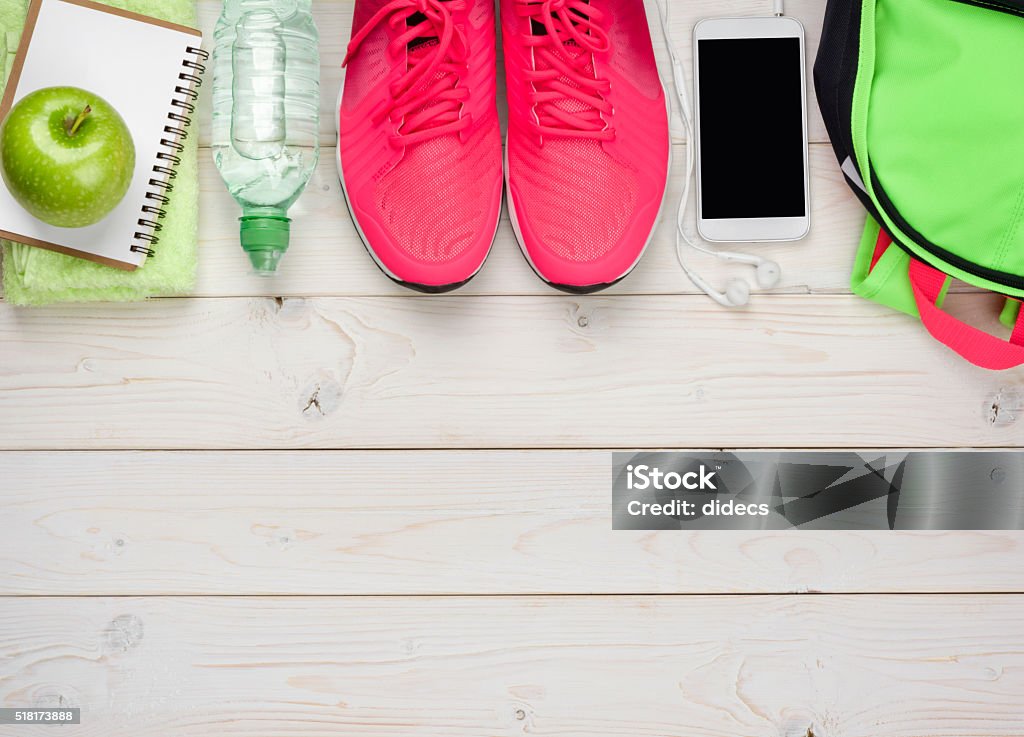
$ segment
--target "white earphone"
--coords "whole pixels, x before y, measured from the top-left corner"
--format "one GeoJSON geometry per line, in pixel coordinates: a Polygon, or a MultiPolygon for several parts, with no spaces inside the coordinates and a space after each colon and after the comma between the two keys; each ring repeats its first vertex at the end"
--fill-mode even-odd
{"type": "MultiPolygon", "coordinates": [[[[713,287],[688,266],[682,252],[683,243],[696,251],[713,256],[727,262],[747,264],[756,267],[756,282],[761,289],[769,289],[778,285],[781,279],[781,268],[777,262],[755,255],[710,249],[697,243],[688,235],[685,227],[689,204],[691,185],[696,170],[696,157],[693,115],[688,96],[688,87],[682,62],[675,50],[668,27],[667,12],[662,10],[659,0],[655,0],[665,39],[672,63],[674,82],[687,139],[687,165],[683,196],[677,214],[676,241],[676,253],[680,266],[689,279],[712,299],[724,307],[744,307],[750,302],[750,285],[742,279],[736,278],[729,281],[724,292],[713,287]]],[[[777,0],[774,5],[777,14],[781,14],[781,3],[777,0]]]]}

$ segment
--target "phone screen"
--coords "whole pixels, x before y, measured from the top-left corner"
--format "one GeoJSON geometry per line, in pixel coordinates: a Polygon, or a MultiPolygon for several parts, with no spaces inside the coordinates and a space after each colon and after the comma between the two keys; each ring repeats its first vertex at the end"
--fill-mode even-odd
{"type": "Polygon", "coordinates": [[[798,37],[786,38],[708,39],[699,41],[699,92],[702,216],[706,220],[727,219],[806,217],[808,211],[805,196],[805,155],[801,42],[798,37]]]}

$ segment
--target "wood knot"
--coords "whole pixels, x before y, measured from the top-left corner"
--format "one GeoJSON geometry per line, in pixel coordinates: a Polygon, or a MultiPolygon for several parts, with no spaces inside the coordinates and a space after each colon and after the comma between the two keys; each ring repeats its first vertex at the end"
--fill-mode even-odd
{"type": "Polygon", "coordinates": [[[332,379],[324,377],[317,380],[308,385],[300,394],[300,411],[305,418],[312,420],[317,420],[327,417],[339,408],[343,394],[342,387],[332,379]]]}
{"type": "Polygon", "coordinates": [[[984,410],[985,419],[991,427],[1008,427],[1015,424],[1019,415],[1024,408],[1024,397],[1018,392],[1001,388],[985,403],[984,410]]]}
{"type": "Polygon", "coordinates": [[[137,616],[128,614],[117,617],[107,626],[103,633],[103,642],[104,650],[109,654],[121,654],[126,653],[138,646],[144,637],[144,628],[142,620],[137,616]]]}

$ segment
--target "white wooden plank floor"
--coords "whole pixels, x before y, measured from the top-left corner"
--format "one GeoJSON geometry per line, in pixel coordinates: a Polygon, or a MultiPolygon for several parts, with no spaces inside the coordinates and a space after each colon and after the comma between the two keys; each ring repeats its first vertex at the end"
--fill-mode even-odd
{"type": "Polygon", "coordinates": [[[333,737],[337,735],[463,737],[518,735],[688,737],[695,735],[782,735],[1009,737],[1021,734],[1020,695],[1024,690],[1024,629],[1020,598],[896,596],[877,600],[860,597],[623,597],[351,599],[325,598],[19,599],[0,612],[0,653],[14,674],[2,683],[7,692],[42,702],[82,705],[86,722],[76,733],[86,737],[209,737],[333,737]]]}
{"type": "MultiPolygon", "coordinates": [[[[5,420],[0,426],[0,441],[6,448],[198,449],[357,448],[812,447],[1017,446],[1023,442],[1021,374],[997,375],[974,369],[932,341],[919,324],[848,295],[762,298],[750,311],[726,311],[704,297],[649,296],[573,298],[549,297],[473,297],[443,300],[420,297],[291,299],[246,298],[154,301],[148,304],[0,312],[0,338],[10,349],[0,387],[5,420]]],[[[973,300],[996,309],[986,297],[973,300]]]]}
{"type": "MultiPolygon", "coordinates": [[[[250,277],[237,241],[236,209],[202,151],[201,271],[196,297],[128,306],[72,306],[22,311],[0,303],[0,706],[82,706],[84,723],[61,734],[110,737],[238,735],[242,737],[576,735],[851,737],[979,737],[1024,735],[1024,533],[612,533],[609,448],[1020,448],[1024,443],[1024,373],[991,374],[970,368],[934,344],[915,322],[853,298],[847,280],[864,215],[840,177],[817,110],[812,117],[814,232],[801,244],[757,247],[784,265],[785,281],[746,311],[726,312],[697,294],[675,267],[670,225],[664,225],[638,271],[606,295],[570,298],[550,291],[528,269],[505,222],[485,271],[463,291],[437,299],[412,296],[380,276],[350,225],[333,172],[333,103],[352,15],[352,0],[313,0],[323,43],[324,159],[297,210],[294,245],[276,282],[250,277]]],[[[670,0],[674,42],[688,59],[690,29],[700,16],[762,13],[769,0],[670,0]]],[[[807,26],[812,59],[822,26],[824,0],[788,0],[787,8],[807,26]]],[[[978,322],[992,326],[993,300],[964,289],[954,308],[978,322]]],[[[670,199],[678,199],[685,142],[678,133],[670,199]]],[[[217,0],[199,1],[208,38],[220,8],[217,0]]],[[[694,256],[713,282],[736,271],[694,256]]],[[[0,737],[22,737],[44,731],[0,726],[0,737]]]]}
{"type": "Polygon", "coordinates": [[[0,454],[6,485],[0,513],[12,535],[0,536],[0,591],[21,596],[72,595],[374,595],[385,596],[460,595],[776,593],[1024,592],[1024,537],[1017,533],[833,533],[827,532],[687,533],[611,532],[610,454],[605,451],[399,452],[305,452],[261,453],[213,452],[169,453],[82,452],[64,454],[61,464],[44,452],[0,454]]]}

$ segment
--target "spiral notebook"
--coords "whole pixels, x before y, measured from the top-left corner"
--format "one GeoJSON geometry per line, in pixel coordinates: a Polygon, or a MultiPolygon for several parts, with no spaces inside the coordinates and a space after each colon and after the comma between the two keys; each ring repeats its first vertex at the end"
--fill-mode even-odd
{"type": "Polygon", "coordinates": [[[22,97],[39,89],[54,86],[76,86],[105,98],[123,117],[133,137],[136,150],[136,169],[128,192],[118,207],[99,223],[84,228],[68,229],[51,226],[34,218],[15,201],[0,179],[0,238],[73,255],[126,270],[135,270],[159,245],[160,222],[173,191],[175,172],[195,107],[206,53],[200,49],[200,31],[84,0],[32,0],[23,34],[0,109],[1,120],[22,97]]]}

